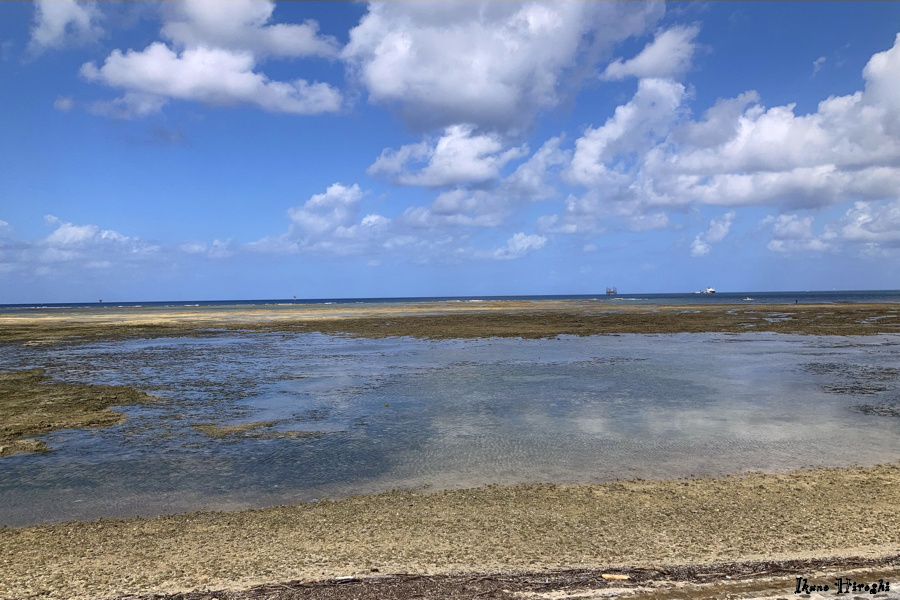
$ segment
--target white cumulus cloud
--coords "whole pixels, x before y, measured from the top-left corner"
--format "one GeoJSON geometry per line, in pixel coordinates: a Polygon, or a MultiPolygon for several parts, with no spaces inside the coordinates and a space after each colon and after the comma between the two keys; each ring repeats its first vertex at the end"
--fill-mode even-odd
{"type": "Polygon", "coordinates": [[[103,230],[95,225],[75,225],[71,223],[61,221],[53,215],[46,215],[45,220],[50,223],[57,224],[57,228],[43,240],[43,244],[52,247],[73,247],[82,246],[90,242],[112,241],[117,242],[125,242],[130,239],[112,230],[103,230]]]}
{"type": "Polygon", "coordinates": [[[599,128],[588,128],[576,142],[575,152],[566,174],[570,181],[587,187],[600,186],[610,189],[629,185],[633,180],[632,168],[625,164],[631,153],[644,153],[656,145],[668,135],[678,115],[686,90],[682,84],[662,79],[642,79],[634,96],[629,102],[616,108],[615,113],[599,128]]]}
{"type": "Polygon", "coordinates": [[[446,128],[442,136],[434,141],[402,146],[399,150],[385,149],[378,158],[367,170],[370,175],[387,175],[399,184],[435,187],[480,182],[497,179],[500,175],[500,171],[509,161],[524,156],[528,147],[522,146],[504,150],[503,142],[496,134],[474,134],[474,125],[454,125],[446,128]],[[417,165],[421,168],[411,169],[417,165]]]}
{"type": "Polygon", "coordinates": [[[325,193],[313,195],[303,206],[289,209],[288,213],[291,220],[302,232],[311,236],[317,236],[327,232],[332,232],[342,227],[348,227],[352,225],[358,212],[359,202],[363,195],[360,188],[356,183],[348,187],[336,182],[329,187],[325,193]]]}
{"type": "Polygon", "coordinates": [[[690,68],[696,47],[695,39],[699,32],[699,26],[677,26],[657,33],[653,42],[649,44],[634,58],[624,61],[620,58],[609,64],[601,77],[608,80],[616,80],[628,77],[647,78],[677,78],[690,68]]]}
{"type": "Polygon", "coordinates": [[[900,87],[894,74],[900,71],[900,41],[900,37],[892,49],[873,55],[863,71],[866,89],[847,96],[832,96],[820,102],[816,112],[797,115],[793,104],[765,109],[754,92],[718,105],[708,113],[706,121],[685,124],[674,138],[681,142],[648,155],[644,173],[652,179],[660,200],[728,205],[774,205],[789,209],[824,207],[853,199],[880,200],[895,195],[900,179],[900,87]]]}
{"type": "Polygon", "coordinates": [[[275,4],[268,1],[237,0],[189,1],[163,4],[164,22],[161,33],[172,45],[157,40],[141,50],[113,50],[100,66],[91,61],[82,65],[80,72],[85,79],[125,91],[121,97],[92,104],[93,113],[120,118],[135,118],[159,112],[171,100],[193,101],[216,106],[244,104],[256,106],[270,112],[306,115],[338,112],[343,104],[342,94],[336,87],[323,82],[311,82],[303,78],[280,81],[271,79],[259,69],[259,62],[269,56],[288,58],[311,56],[336,57],[339,45],[332,37],[317,35],[318,25],[313,21],[297,24],[270,23],[275,4]]]}
{"type": "Polygon", "coordinates": [[[665,11],[661,3],[613,2],[428,2],[371,2],[368,12],[352,31],[343,55],[355,76],[367,89],[370,101],[398,107],[400,116],[411,126],[428,129],[467,122],[482,128],[500,130],[528,125],[538,111],[557,106],[593,69],[600,54],[609,50],[614,44],[653,26],[665,11]]]}
{"type": "Polygon", "coordinates": [[[735,217],[735,211],[730,211],[721,217],[712,219],[707,230],[697,235],[691,245],[691,255],[696,257],[705,256],[710,252],[713,244],[720,242],[726,237],[730,230],[733,221],[735,217]]]}
{"type": "Polygon", "coordinates": [[[900,200],[894,200],[889,202],[877,203],[856,202],[846,213],[838,226],[837,230],[841,238],[849,242],[883,245],[889,247],[900,247],[900,200]]]}
{"type": "Polygon", "coordinates": [[[34,242],[20,242],[16,244],[12,261],[19,267],[34,270],[39,264],[70,263],[77,266],[94,266],[106,262],[117,262],[141,259],[158,251],[158,247],[133,237],[126,236],[113,230],[105,229],[93,224],[78,225],[63,221],[52,215],[46,215],[44,221],[56,227],[49,235],[34,242]]]}
{"type": "Polygon", "coordinates": [[[571,234],[596,233],[604,231],[613,226],[637,232],[662,229],[668,226],[669,218],[667,214],[630,196],[608,197],[603,194],[602,189],[590,191],[582,196],[569,195],[565,201],[561,214],[543,216],[538,219],[538,228],[545,232],[571,234]]]}
{"type": "Polygon", "coordinates": [[[534,200],[552,198],[556,193],[555,188],[549,180],[560,168],[571,160],[571,152],[562,149],[563,136],[558,136],[549,139],[526,161],[518,166],[514,172],[504,180],[504,191],[509,195],[516,198],[534,200]]]}
{"type": "Polygon", "coordinates": [[[471,189],[459,187],[441,192],[428,207],[410,207],[398,218],[399,222],[409,227],[433,229],[443,227],[500,227],[515,209],[533,202],[552,198],[557,193],[553,180],[560,167],[568,162],[570,153],[560,148],[562,136],[549,139],[527,160],[519,165],[512,174],[495,182],[489,189],[471,189]]]}
{"type": "Polygon", "coordinates": [[[802,251],[822,251],[830,249],[830,245],[827,240],[827,236],[816,236],[813,232],[814,217],[810,215],[802,216],[795,214],[784,214],[776,217],[770,216],[763,220],[763,225],[772,225],[772,238],[768,245],[769,250],[785,254],[802,251]]]}
{"type": "Polygon", "coordinates": [[[104,33],[99,23],[101,15],[95,2],[77,2],[73,0],[36,0],[34,21],[28,46],[29,51],[36,54],[50,48],[59,48],[69,45],[94,42],[104,33]]]}
{"type": "Polygon", "coordinates": [[[496,259],[504,260],[520,258],[531,252],[543,248],[547,241],[547,237],[536,235],[527,235],[521,232],[515,234],[507,240],[506,246],[498,248],[494,251],[493,256],[496,259]]]}
{"type": "Polygon", "coordinates": [[[261,56],[271,55],[285,57],[320,56],[329,57],[336,56],[339,51],[338,42],[332,37],[319,35],[317,22],[308,20],[301,24],[270,23],[276,4],[269,0],[183,0],[163,4],[166,21],[162,28],[162,35],[181,47],[214,47],[236,51],[248,51],[261,56]]]}
{"type": "Polygon", "coordinates": [[[501,193],[478,190],[455,189],[443,192],[427,207],[409,207],[398,219],[402,224],[410,227],[432,229],[453,226],[499,227],[511,213],[511,202],[501,193]]]}
{"type": "Polygon", "coordinates": [[[314,195],[302,205],[287,210],[291,223],[287,232],[281,235],[266,237],[245,246],[251,251],[276,253],[321,252],[339,255],[359,254],[370,251],[384,241],[391,222],[389,218],[376,214],[369,214],[359,220],[360,202],[364,194],[358,183],[348,186],[337,182],[328,187],[326,192],[314,195]]]}
{"type": "MultiPolygon", "coordinates": [[[[559,213],[541,217],[537,227],[542,231],[574,234],[607,230],[615,220],[634,230],[665,226],[668,211],[683,211],[698,205],[737,207],[770,206],[784,213],[766,224],[774,234],[769,248],[777,252],[833,250],[868,236],[874,246],[889,247],[892,225],[880,236],[871,224],[856,231],[853,220],[868,215],[891,222],[889,203],[897,199],[900,188],[900,77],[900,35],[891,49],[873,55],[863,70],[864,89],[848,95],[827,97],[811,113],[800,113],[794,103],[766,108],[757,92],[751,90],[729,99],[719,100],[697,120],[690,118],[688,89],[671,79],[639,79],[636,94],[601,125],[588,127],[576,141],[571,161],[563,170],[565,181],[586,191],[570,195],[559,213]],[[841,224],[823,224],[822,234],[812,234],[815,210],[857,202],[841,224]],[[799,210],[812,211],[801,216],[792,213],[799,210]]],[[[704,255],[712,244],[704,232],[692,244],[693,255],[704,255]]]]}
{"type": "Polygon", "coordinates": [[[341,105],[341,96],[339,91],[324,83],[310,83],[301,79],[290,82],[271,81],[264,74],[254,71],[255,59],[251,53],[204,47],[175,52],[162,43],[156,42],[139,52],[130,50],[125,53],[115,49],[99,68],[93,63],[83,64],[81,74],[90,81],[99,81],[111,86],[128,90],[131,96],[126,95],[121,102],[130,107],[133,102],[129,98],[139,99],[148,109],[139,109],[136,114],[141,115],[157,110],[166,99],[192,100],[214,105],[225,105],[243,103],[254,104],[268,111],[304,114],[338,111],[341,105]]]}

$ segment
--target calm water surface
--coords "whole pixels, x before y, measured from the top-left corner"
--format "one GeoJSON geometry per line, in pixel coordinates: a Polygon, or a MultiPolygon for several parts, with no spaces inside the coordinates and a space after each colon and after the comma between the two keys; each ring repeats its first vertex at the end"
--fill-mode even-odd
{"type": "Polygon", "coordinates": [[[59,431],[45,437],[54,452],[43,455],[20,455],[0,460],[0,526],[113,516],[151,515],[199,508],[222,509],[279,504],[400,488],[473,486],[487,483],[608,481],[617,478],[658,478],[831,465],[872,464],[900,459],[900,419],[865,407],[900,408],[900,336],[821,337],[759,333],[731,334],[620,335],[542,340],[497,339],[434,341],[403,339],[367,340],[311,334],[250,334],[202,339],[184,338],[59,345],[48,348],[0,346],[3,368],[44,367],[53,378],[66,381],[131,385],[162,397],[160,406],[122,408],[129,418],[124,425],[89,431],[59,431]],[[249,432],[269,436],[210,438],[192,427],[196,424],[230,425],[271,420],[276,424],[249,432]]]}

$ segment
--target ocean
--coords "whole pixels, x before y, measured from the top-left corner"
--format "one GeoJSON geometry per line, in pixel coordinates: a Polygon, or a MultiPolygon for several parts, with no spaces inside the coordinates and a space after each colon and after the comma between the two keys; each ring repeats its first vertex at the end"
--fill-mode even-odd
{"type": "Polygon", "coordinates": [[[501,300],[569,300],[607,302],[625,302],[652,305],[739,304],[802,303],[806,304],[835,303],[900,303],[900,290],[836,290],[830,291],[731,292],[703,293],[662,293],[642,294],[620,293],[612,296],[604,293],[577,295],[474,296],[366,298],[272,299],[240,300],[203,300],[124,302],[107,301],[92,302],[0,304],[0,314],[23,311],[44,310],[73,310],[114,307],[177,309],[188,307],[228,307],[245,308],[249,306],[284,307],[307,304],[416,304],[430,302],[481,302],[501,300]]]}

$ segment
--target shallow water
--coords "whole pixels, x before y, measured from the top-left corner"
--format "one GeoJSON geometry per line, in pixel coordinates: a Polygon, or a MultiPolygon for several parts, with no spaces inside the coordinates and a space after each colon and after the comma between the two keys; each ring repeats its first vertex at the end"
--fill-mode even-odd
{"type": "Polygon", "coordinates": [[[409,339],[359,339],[312,334],[253,333],[209,338],[179,338],[32,347],[2,346],[0,357],[5,368],[44,367],[55,380],[130,385],[162,397],[160,406],[122,408],[130,416],[126,424],[97,430],[59,431],[45,437],[53,453],[15,456],[0,460],[0,524],[11,525],[113,516],[151,515],[200,508],[221,509],[270,505],[412,487],[458,487],[489,483],[606,481],[618,478],[660,478],[831,465],[872,464],[900,459],[900,419],[858,407],[900,404],[900,336],[821,337],[757,333],[737,334],[618,335],[540,340],[488,339],[430,341],[409,339]],[[193,428],[196,423],[233,424],[276,420],[275,425],[221,438],[210,437],[193,428]]]}

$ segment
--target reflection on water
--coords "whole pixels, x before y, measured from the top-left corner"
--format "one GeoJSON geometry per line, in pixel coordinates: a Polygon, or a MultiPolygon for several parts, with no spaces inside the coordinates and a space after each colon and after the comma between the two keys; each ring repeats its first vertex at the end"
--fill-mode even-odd
{"type": "Polygon", "coordinates": [[[718,474],[751,470],[778,470],[820,465],[874,464],[900,458],[900,419],[854,408],[900,402],[900,336],[822,337],[757,334],[622,335],[531,340],[502,339],[435,341],[404,339],[367,340],[311,334],[247,334],[206,339],[162,339],[34,347],[1,347],[0,358],[6,368],[44,367],[53,378],[66,381],[131,385],[162,397],[161,405],[123,408],[130,418],[124,425],[89,431],[60,431],[44,437],[55,451],[45,455],[19,455],[0,460],[0,524],[13,525],[50,521],[267,505],[410,487],[447,487],[530,481],[576,482],[718,474]],[[220,426],[271,422],[213,437],[194,427],[200,423],[220,426]]]}

